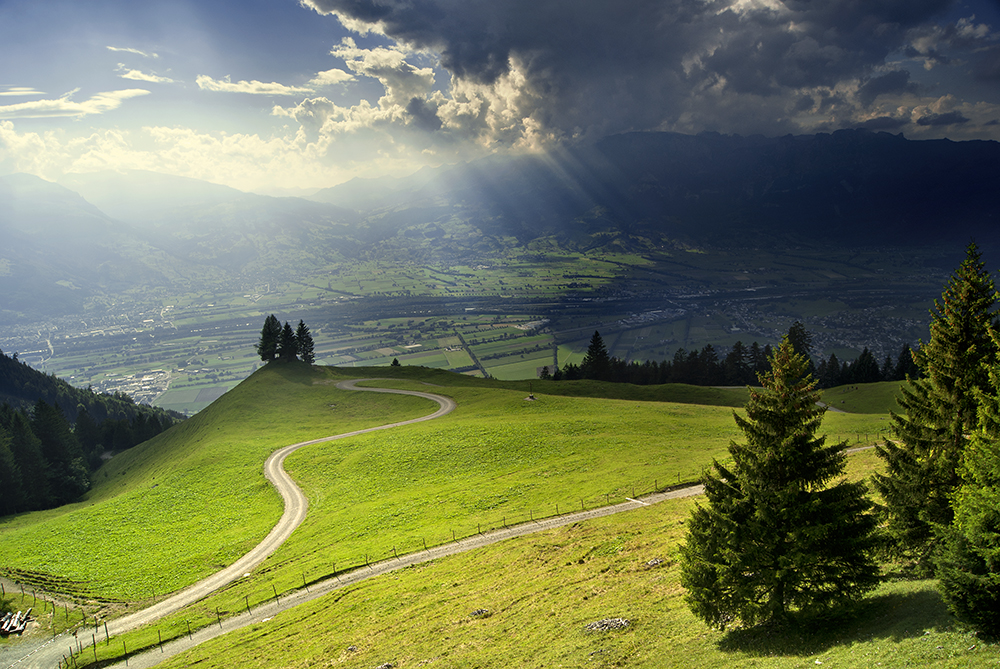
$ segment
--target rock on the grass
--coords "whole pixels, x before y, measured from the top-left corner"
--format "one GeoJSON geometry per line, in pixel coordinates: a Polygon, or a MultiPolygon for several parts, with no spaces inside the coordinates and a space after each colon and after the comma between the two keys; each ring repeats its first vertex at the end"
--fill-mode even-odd
{"type": "Polygon", "coordinates": [[[629,626],[630,622],[628,619],[620,618],[608,618],[590,623],[585,626],[588,631],[607,631],[623,629],[629,626]]]}

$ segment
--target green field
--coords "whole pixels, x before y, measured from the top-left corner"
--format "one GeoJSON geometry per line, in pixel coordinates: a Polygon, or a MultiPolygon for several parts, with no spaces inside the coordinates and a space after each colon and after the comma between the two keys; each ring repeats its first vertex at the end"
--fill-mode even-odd
{"type": "MultiPolygon", "coordinates": [[[[505,390],[499,384],[416,368],[379,368],[362,374],[397,374],[459,384],[434,390],[455,397],[460,409],[432,424],[310,448],[287,463],[314,501],[314,512],[283,552],[313,554],[317,540],[337,547],[318,558],[280,557],[296,564],[287,587],[338,562],[451,535],[452,530],[469,533],[476,524],[500,524],[505,514],[552,513],[556,503],[577,504],[581,497],[596,500],[631,489],[694,479],[712,457],[721,456],[735,429],[728,408],[537,394],[531,403],[522,390],[505,390]],[[309,546],[297,547],[300,534],[309,546]],[[358,527],[357,512],[366,520],[358,527]]],[[[334,381],[357,376],[344,369],[269,365],[201,413],[163,435],[112,460],[95,475],[95,488],[79,503],[47,512],[5,519],[0,525],[6,539],[0,547],[0,562],[9,566],[66,576],[86,584],[85,593],[116,601],[143,600],[177,589],[226,564],[260,540],[280,514],[280,500],[261,475],[261,462],[279,446],[431,412],[431,402],[337,390],[334,381]],[[100,546],[100,550],[80,550],[80,546],[100,546]],[[135,565],[138,550],[145,559],[135,565]]]]}
{"type": "MultiPolygon", "coordinates": [[[[258,542],[280,515],[280,500],[263,478],[261,466],[267,454],[281,445],[430,413],[435,406],[425,399],[337,390],[339,379],[378,377],[369,384],[434,392],[455,398],[459,408],[442,419],[299,449],[286,464],[310,500],[309,515],[290,540],[251,574],[177,614],[97,649],[99,659],[119,657],[124,643],[135,652],[261,602],[352,567],[513,523],[606,503],[696,478],[713,458],[725,458],[728,442],[739,437],[731,413],[746,400],[746,390],[572,382],[531,384],[535,400],[528,400],[528,381],[483,380],[427,368],[315,368],[270,364],[187,422],[114,459],[98,472],[94,489],[80,504],[1,520],[0,564],[36,572],[39,584],[64,579],[57,594],[85,601],[84,615],[116,616],[124,602],[145,604],[224,566],[258,542]]],[[[377,666],[381,664],[471,666],[750,666],[765,660],[789,667],[820,661],[844,665],[906,664],[930,649],[933,666],[967,666],[1000,661],[995,648],[975,641],[949,617],[930,583],[887,583],[844,622],[796,629],[768,640],[747,632],[722,635],[695,621],[683,603],[675,558],[690,501],[679,501],[519,539],[395,573],[339,592],[203,646],[167,666],[377,666]],[[621,632],[586,632],[586,623],[609,617],[628,617],[631,626],[621,632]]],[[[870,445],[887,424],[883,407],[895,391],[891,384],[827,391],[856,413],[827,413],[822,430],[831,440],[870,445]]],[[[870,450],[851,455],[848,475],[861,479],[880,463],[870,450]]]]}
{"type": "Polygon", "coordinates": [[[717,667],[990,667],[1000,662],[1000,650],[953,622],[931,581],[889,582],[867,597],[847,619],[809,622],[779,633],[758,631],[722,633],[708,628],[687,610],[679,583],[677,550],[692,501],[678,501],[506,542],[477,551],[445,558],[349,587],[210,642],[167,661],[163,667],[271,667],[316,666],[375,667],[391,663],[398,667],[440,666],[455,667],[686,667],[710,669],[717,667]],[[610,617],[629,620],[627,628],[605,632],[587,631],[587,625],[610,617]]]}

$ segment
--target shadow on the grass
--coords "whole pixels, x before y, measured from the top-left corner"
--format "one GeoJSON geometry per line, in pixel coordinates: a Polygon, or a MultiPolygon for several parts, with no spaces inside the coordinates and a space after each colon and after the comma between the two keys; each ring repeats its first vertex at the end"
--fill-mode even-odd
{"type": "Polygon", "coordinates": [[[822,653],[835,646],[853,642],[865,642],[875,639],[898,641],[923,635],[925,630],[950,628],[954,620],[938,592],[930,586],[917,591],[905,593],[877,594],[866,598],[853,607],[835,614],[793,617],[789,622],[781,626],[762,626],[746,629],[733,630],[725,635],[719,643],[720,650],[741,652],[757,655],[809,656],[822,653]]]}

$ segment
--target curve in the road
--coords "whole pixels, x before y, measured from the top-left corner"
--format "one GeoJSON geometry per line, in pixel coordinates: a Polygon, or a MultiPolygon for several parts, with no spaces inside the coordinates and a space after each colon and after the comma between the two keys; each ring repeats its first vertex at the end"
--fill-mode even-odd
{"type": "Polygon", "coordinates": [[[407,567],[451,555],[481,548],[504,540],[621,512],[629,511],[670,499],[676,499],[703,494],[703,485],[697,484],[669,491],[651,494],[617,504],[584,511],[579,511],[494,530],[415,553],[386,560],[336,576],[312,585],[307,589],[286,594],[282,600],[262,603],[251,613],[244,613],[225,619],[225,625],[205,627],[193,633],[192,637],[180,637],[148,651],[130,657],[125,661],[110,665],[105,669],[147,669],[155,666],[167,659],[212,639],[253,624],[265,623],[277,614],[323,596],[335,590],[407,567]]]}
{"type": "MultiPolygon", "coordinates": [[[[308,507],[308,501],[298,486],[283,469],[283,463],[290,454],[303,447],[434,419],[450,413],[457,407],[453,399],[444,396],[416,391],[382,388],[356,387],[358,383],[369,379],[355,379],[337,383],[338,389],[398,394],[423,397],[439,404],[438,410],[425,416],[302,442],[283,447],[272,453],[265,462],[264,473],[283,497],[284,511],[278,522],[264,540],[231,565],[151,606],[108,623],[108,633],[115,635],[149,624],[203,598],[218,589],[239,578],[259,564],[281,546],[304,520],[308,507]]],[[[63,654],[56,650],[63,644],[56,645],[50,641],[40,648],[36,647],[28,654],[9,664],[8,668],[26,669],[55,667],[63,654]]]]}
{"type": "Polygon", "coordinates": [[[417,418],[363,429],[289,445],[275,451],[265,462],[264,473],[283,497],[284,511],[278,522],[263,541],[231,565],[160,602],[138,612],[109,623],[109,632],[116,634],[147,624],[181,609],[242,576],[260,563],[279,548],[291,535],[304,519],[308,508],[308,501],[299,487],[284,470],[283,463],[290,454],[304,447],[437,418],[453,411],[457,405],[451,398],[423,392],[381,388],[356,387],[357,383],[365,380],[350,380],[336,384],[339,389],[400,394],[422,397],[439,403],[439,409],[434,413],[417,418]]]}

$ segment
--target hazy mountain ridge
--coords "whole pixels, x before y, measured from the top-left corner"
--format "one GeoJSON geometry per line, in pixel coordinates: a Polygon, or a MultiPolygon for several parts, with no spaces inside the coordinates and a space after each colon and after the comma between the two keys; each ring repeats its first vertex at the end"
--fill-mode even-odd
{"type": "Polygon", "coordinates": [[[583,232],[726,246],[767,243],[776,239],[842,238],[846,235],[864,235],[864,243],[920,244],[950,236],[990,235],[997,219],[992,175],[1000,168],[1000,144],[993,142],[910,141],[899,135],[852,130],[830,134],[773,138],[729,136],[707,133],[691,136],[668,133],[637,133],[608,137],[594,146],[503,161],[492,157],[466,165],[423,171],[403,180],[354,181],[316,193],[312,198],[366,212],[411,207],[433,199],[465,220],[476,221],[483,233],[516,237],[522,243],[547,234],[568,239],[583,232]],[[380,201],[380,193],[391,193],[388,206],[380,201]]]}
{"type": "Polygon", "coordinates": [[[8,240],[0,254],[0,309],[21,313],[72,313],[82,311],[85,304],[97,294],[149,287],[166,287],[179,291],[208,282],[244,281],[250,284],[289,274],[291,268],[310,269],[336,261],[341,244],[335,243],[336,236],[345,234],[340,218],[357,219],[353,213],[298,198],[275,198],[250,194],[212,184],[166,176],[138,174],[89,175],[75,179],[100,205],[128,218],[120,221],[69,188],[24,173],[0,177],[0,230],[8,240]],[[150,203],[143,214],[140,193],[146,193],[150,203]]]}
{"type": "Polygon", "coordinates": [[[681,246],[732,248],[799,244],[851,246],[963,244],[974,236],[985,248],[997,243],[994,175],[1000,172],[1000,144],[993,142],[909,141],[898,135],[852,130],[823,135],[771,138],[710,134],[636,133],[609,137],[592,146],[514,158],[490,157],[462,165],[427,168],[405,178],[357,179],[305,198],[256,195],[192,179],[142,172],[75,175],[64,180],[80,192],[24,174],[0,177],[0,230],[8,241],[0,254],[0,309],[16,313],[78,313],[94,295],[140,289],[184,290],[211,284],[248,285],[298,277],[349,258],[374,257],[411,261],[467,261],[513,246],[544,245],[580,250],[611,246],[638,253],[681,246]]]}

